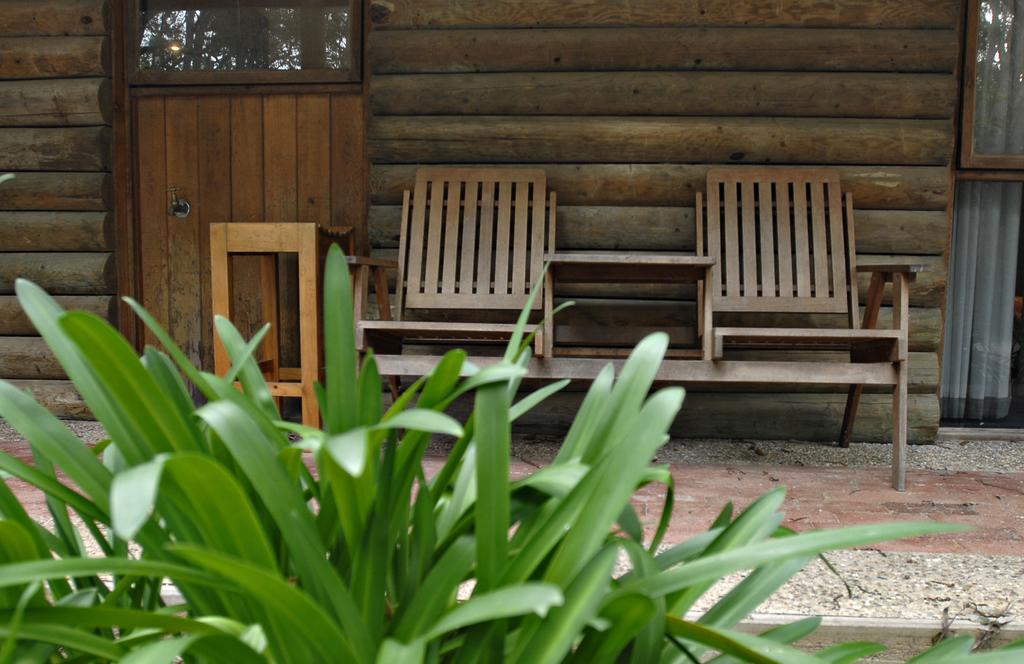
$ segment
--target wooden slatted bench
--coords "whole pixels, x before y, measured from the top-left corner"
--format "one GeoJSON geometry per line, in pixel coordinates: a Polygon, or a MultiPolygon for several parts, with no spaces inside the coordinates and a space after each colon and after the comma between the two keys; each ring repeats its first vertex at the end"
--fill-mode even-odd
{"type": "MultiPolygon", "coordinates": [[[[857,265],[852,196],[842,193],[838,171],[814,168],[736,167],[710,169],[707,175],[707,196],[697,193],[697,254],[717,258],[711,285],[702,295],[711,298],[711,316],[722,313],[750,315],[751,326],[712,327],[714,361],[723,361],[729,348],[744,347],[783,349],[849,349],[849,362],[816,363],[811,380],[820,384],[851,383],[839,443],[848,444],[863,384],[892,384],[893,392],[892,486],[904,489],[907,434],[907,392],[909,317],[909,285],[923,265],[857,265]],[[846,324],[841,328],[758,327],[757,314],[840,314],[846,324]],[[884,285],[893,284],[893,312],[891,329],[876,329],[884,285]],[[860,318],[857,281],[858,272],[873,273],[864,318],[860,318]]],[[[759,371],[751,371],[751,382],[779,384],[806,382],[810,368],[802,362],[769,362],[759,371]]]]}
{"type": "MultiPolygon", "coordinates": [[[[708,174],[708,193],[697,197],[697,258],[647,257],[649,264],[662,263],[665,270],[698,270],[704,278],[698,287],[698,333],[702,344],[694,359],[665,359],[656,380],[696,387],[713,384],[850,385],[840,441],[848,442],[863,386],[885,386],[893,389],[892,483],[895,489],[904,490],[907,434],[907,404],[909,285],[923,265],[857,265],[852,198],[842,193],[838,173],[832,170],[746,167],[711,169],[708,174]],[[729,348],[821,349],[850,351],[850,361],[794,361],[767,354],[765,360],[729,359],[729,348]],[[756,325],[758,314],[834,314],[843,319],[842,328],[766,327],[756,325]],[[893,284],[893,321],[889,329],[876,329],[885,284],[893,284]],[[750,326],[714,327],[714,316],[719,313],[755,317],[750,326]],[[858,272],[872,273],[864,315],[860,318],[857,285],[858,272]]],[[[509,300],[504,291],[474,290],[456,304],[466,279],[475,280],[473,288],[485,282],[478,271],[466,277],[465,262],[456,269],[447,260],[461,250],[435,241],[431,259],[423,260],[423,245],[428,233],[440,234],[443,218],[452,229],[466,216],[493,209],[511,225],[511,202],[500,204],[489,198],[484,206],[460,189],[460,204],[437,209],[450,194],[438,182],[481,182],[480,171],[424,169],[418,176],[415,194],[406,194],[403,216],[399,287],[400,302],[441,306],[440,289],[459,308],[503,308],[509,300]]],[[[530,378],[591,380],[609,363],[620,367],[623,359],[607,359],[618,353],[580,357],[561,353],[550,327],[528,367],[530,378]]],[[[424,322],[409,324],[363,322],[359,329],[381,341],[409,338],[410,330],[422,338],[454,337],[500,339],[512,327],[424,322]]],[[[597,269],[608,279],[621,274],[621,266],[643,257],[619,253],[615,256],[551,254],[552,268],[542,296],[551,311],[555,281],[560,273],[570,280],[597,269]]],[[[379,354],[379,367],[383,375],[421,376],[429,372],[437,361],[436,354],[379,354]]],[[[518,264],[525,252],[506,241],[499,246],[489,243],[496,263],[501,255],[521,257],[503,265],[518,264]]],[[[554,198],[552,194],[545,237],[548,247],[554,246],[554,198]]],[[[479,367],[497,361],[495,357],[471,356],[471,362],[479,367]]],[[[530,176],[536,184],[543,181],[539,171],[530,176]]],[[[526,287],[535,279],[522,278],[516,282],[526,287]]],[[[535,249],[531,255],[530,275],[534,275],[535,249]]],[[[493,174],[491,183],[508,175],[493,174]]],[[[506,281],[492,277],[504,289],[506,281]]],[[[517,293],[524,304],[526,292],[517,293]]],[[[479,194],[476,184],[468,189],[479,194]]]]}
{"type": "MultiPolygon", "coordinates": [[[[413,191],[404,192],[401,224],[395,320],[361,321],[357,324],[357,342],[361,350],[371,346],[387,368],[386,375],[410,375],[401,365],[406,361],[401,349],[408,343],[504,342],[511,336],[518,313],[526,306],[532,285],[540,280],[545,252],[554,242],[556,201],[555,194],[547,191],[545,172],[535,169],[483,168],[432,168],[419,168],[413,191]],[[485,323],[472,320],[482,309],[498,313],[506,321],[485,323]],[[469,321],[449,320],[448,314],[468,313],[469,321]]],[[[538,332],[535,346],[539,354],[543,352],[543,334],[538,332]]],[[[539,312],[543,302],[538,296],[532,308],[539,312]]]]}

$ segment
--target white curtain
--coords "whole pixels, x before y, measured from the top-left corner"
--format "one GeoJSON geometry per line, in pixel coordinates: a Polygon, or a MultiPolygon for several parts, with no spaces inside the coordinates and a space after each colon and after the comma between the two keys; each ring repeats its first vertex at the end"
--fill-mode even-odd
{"type": "Polygon", "coordinates": [[[958,184],[951,258],[949,268],[949,289],[945,320],[945,348],[942,367],[941,386],[942,417],[952,419],[993,420],[1007,416],[1011,396],[1010,381],[1016,272],[1023,185],[1019,183],[968,182],[958,184]]]}

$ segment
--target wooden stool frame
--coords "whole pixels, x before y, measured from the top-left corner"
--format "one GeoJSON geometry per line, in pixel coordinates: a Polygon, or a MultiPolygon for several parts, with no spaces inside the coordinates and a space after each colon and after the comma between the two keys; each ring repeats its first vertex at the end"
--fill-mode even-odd
{"type": "MultiPolygon", "coordinates": [[[[325,228],[315,223],[218,223],[210,225],[212,314],[231,318],[231,255],[260,255],[260,299],[263,321],[273,325],[264,342],[264,356],[259,364],[274,398],[293,397],[302,399],[302,424],[319,427],[320,419],[314,384],[321,378],[322,352],[322,300],[323,261],[330,244],[340,241],[345,249],[353,284],[355,319],[360,320],[367,312],[369,281],[373,278],[381,320],[390,320],[391,312],[385,268],[394,265],[386,261],[354,256],[353,236],[349,227],[325,228]],[[278,288],[278,254],[295,253],[298,257],[299,367],[282,367],[280,363],[278,288]]],[[[214,354],[216,374],[223,375],[230,371],[231,361],[219,338],[215,335],[214,354]]]]}

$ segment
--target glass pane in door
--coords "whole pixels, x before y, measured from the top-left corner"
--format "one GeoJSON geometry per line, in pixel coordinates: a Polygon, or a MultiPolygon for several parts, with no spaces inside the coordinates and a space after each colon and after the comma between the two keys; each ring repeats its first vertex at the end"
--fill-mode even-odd
{"type": "Polygon", "coordinates": [[[140,0],[138,15],[138,71],[168,72],[245,71],[350,70],[352,58],[350,48],[352,25],[349,3],[344,0],[277,0],[272,2],[247,0],[140,0]]]}

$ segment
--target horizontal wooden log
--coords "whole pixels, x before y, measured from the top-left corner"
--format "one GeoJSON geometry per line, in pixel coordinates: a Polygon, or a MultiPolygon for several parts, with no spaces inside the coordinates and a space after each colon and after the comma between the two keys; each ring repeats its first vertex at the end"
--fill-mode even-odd
{"type": "Polygon", "coordinates": [[[8,212],[0,211],[0,251],[80,251],[97,252],[113,250],[113,230],[112,213],[106,212],[8,212]]]}
{"type": "Polygon", "coordinates": [[[46,343],[41,337],[21,337],[1,336],[0,341],[0,377],[7,379],[56,379],[65,378],[64,372],[46,343]]]}
{"type": "Polygon", "coordinates": [[[479,72],[664,71],[686,70],[920,72],[951,73],[955,68],[958,45],[955,30],[852,30],[789,28],[698,28],[528,29],[481,30],[476,29],[372,31],[367,51],[370,66],[375,74],[479,72]]]}
{"type": "Polygon", "coordinates": [[[547,30],[529,29],[517,30],[382,31],[372,33],[368,54],[374,74],[440,74],[460,72],[579,72],[729,70],[773,72],[919,72],[952,73],[955,65],[957,45],[955,31],[759,29],[651,29],[647,28],[547,30]]]}
{"type": "Polygon", "coordinates": [[[22,37],[0,38],[0,79],[59,78],[110,75],[109,38],[101,36],[76,37],[22,37]]]}
{"type": "Polygon", "coordinates": [[[0,11],[0,36],[83,35],[93,35],[107,33],[109,28],[108,0],[5,0],[0,11]]]}
{"type": "Polygon", "coordinates": [[[0,293],[9,294],[14,293],[15,281],[19,278],[28,278],[52,294],[96,295],[116,293],[116,271],[113,253],[104,252],[82,253],[8,253],[0,254],[0,293]]]}
{"type": "Polygon", "coordinates": [[[595,115],[723,116],[820,117],[937,119],[953,117],[957,96],[956,79],[950,74],[909,74],[729,72],[600,72],[594,73],[474,74],[442,74],[378,76],[371,80],[371,107],[376,115],[595,115]]]}
{"type": "Polygon", "coordinates": [[[12,127],[25,126],[81,126],[110,124],[112,119],[112,100],[110,79],[100,78],[85,78],[81,79],[52,79],[0,82],[0,126],[12,127]]]}
{"type": "MultiPolygon", "coordinates": [[[[846,401],[846,394],[770,393],[703,393],[688,391],[680,414],[671,430],[672,436],[684,438],[736,438],[794,440],[833,442],[837,439],[846,401]]],[[[554,396],[516,422],[516,431],[558,435],[565,434],[578,410],[582,395],[575,393],[562,393],[554,396]]],[[[890,442],[892,427],[892,397],[885,394],[866,394],[862,399],[853,431],[853,440],[868,442],[890,442]]],[[[939,423],[939,398],[933,394],[913,394],[908,400],[909,439],[912,444],[934,443],[939,423]]]]}
{"type": "MultiPolygon", "coordinates": [[[[559,249],[574,250],[693,251],[695,247],[695,222],[693,208],[666,207],[583,206],[559,205],[557,212],[557,245],[559,249]]],[[[857,247],[863,253],[881,253],[938,255],[944,251],[948,225],[946,213],[938,211],[859,210],[855,212],[857,247]]],[[[378,248],[397,247],[399,243],[401,206],[372,205],[368,217],[371,245],[378,248]]]]}
{"type": "Polygon", "coordinates": [[[13,128],[0,131],[0,170],[83,171],[109,171],[111,148],[111,130],[107,127],[69,127],[65,128],[13,128]]]}
{"type": "Polygon", "coordinates": [[[734,25],[829,27],[854,27],[952,29],[956,28],[961,4],[956,0],[791,0],[784,2],[773,0],[704,0],[699,2],[674,0],[632,0],[628,2],[566,2],[562,0],[519,0],[515,2],[496,3],[491,0],[465,0],[455,3],[448,0],[372,0],[370,10],[371,21],[379,28],[614,26],[711,26],[734,25]]]}
{"type": "MultiPolygon", "coordinates": [[[[35,335],[37,332],[31,322],[25,314],[15,295],[0,295],[0,335],[35,335]]],[[[109,295],[75,295],[69,296],[57,295],[53,297],[64,310],[82,310],[91,312],[109,320],[113,320],[116,298],[109,295]]]]}
{"type": "Polygon", "coordinates": [[[21,389],[26,390],[42,405],[57,417],[69,419],[92,419],[92,415],[84,401],[71,382],[66,380],[15,380],[11,383],[21,389]]]}
{"type": "MultiPolygon", "coordinates": [[[[549,188],[557,193],[559,205],[620,206],[694,206],[696,192],[705,190],[708,164],[548,164],[540,165],[547,174],[549,188]]],[[[942,167],[896,167],[876,166],[838,166],[844,189],[852,194],[856,209],[946,210],[949,196],[949,169],[942,167]]],[[[400,165],[376,164],[371,168],[370,181],[371,200],[375,204],[402,204],[402,189],[411,189],[418,165],[400,165]]],[[[505,163],[501,166],[514,167],[518,165],[505,163]]]]}
{"type": "Polygon", "coordinates": [[[778,118],[600,118],[475,116],[471,117],[377,117],[370,122],[368,147],[371,160],[377,163],[507,163],[591,162],[602,163],[681,163],[692,162],[808,164],[943,165],[949,161],[952,145],[951,125],[948,121],[778,118]]]}
{"type": "Polygon", "coordinates": [[[93,172],[16,172],[14,178],[0,185],[0,210],[73,211],[104,211],[112,208],[112,179],[109,173],[93,172]]]}

